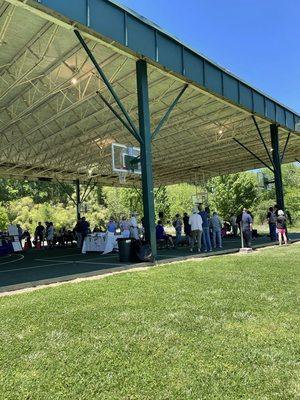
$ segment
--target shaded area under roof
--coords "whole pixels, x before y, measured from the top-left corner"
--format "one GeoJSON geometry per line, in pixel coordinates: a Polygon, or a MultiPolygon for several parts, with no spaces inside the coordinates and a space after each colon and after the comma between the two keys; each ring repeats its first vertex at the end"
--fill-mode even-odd
{"type": "Polygon", "coordinates": [[[38,3],[34,1],[0,0],[0,118],[0,174],[7,177],[26,178],[87,179],[91,176],[103,184],[117,184],[118,180],[111,167],[111,143],[116,142],[128,145],[138,145],[134,139],[107,108],[96,92],[100,91],[113,107],[117,107],[73,33],[74,25],[81,30],[94,54],[134,121],[138,126],[135,61],[143,55],[149,63],[149,89],[152,132],[185,83],[190,85],[153,143],[153,164],[155,185],[198,181],[211,176],[262,167],[259,163],[233,141],[233,136],[255,151],[267,164],[268,160],[251,117],[254,113],[263,135],[270,149],[269,126],[274,121],[280,125],[280,143],[283,148],[288,132],[292,133],[285,160],[291,162],[300,157],[299,137],[294,127],[300,116],[252,88],[166,34],[158,28],[123,8],[105,0],[73,1],[44,0],[38,3]],[[63,14],[59,14],[43,6],[48,6],[63,14]]]}

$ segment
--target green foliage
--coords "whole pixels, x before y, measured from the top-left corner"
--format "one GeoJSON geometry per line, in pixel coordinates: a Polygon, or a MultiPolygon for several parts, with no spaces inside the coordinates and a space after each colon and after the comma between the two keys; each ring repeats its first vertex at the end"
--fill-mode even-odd
{"type": "Polygon", "coordinates": [[[74,192],[74,185],[68,184],[64,184],[64,187],[63,187],[57,183],[49,182],[32,182],[15,180],[5,179],[0,179],[0,202],[7,202],[12,201],[18,199],[22,197],[31,197],[35,203],[44,203],[48,202],[61,203],[64,205],[67,205],[69,200],[66,190],[71,196],[74,192]]]}
{"type": "Polygon", "coordinates": [[[8,215],[6,209],[2,206],[0,204],[0,231],[8,229],[7,228],[8,223],[9,225],[9,220],[8,215]]]}
{"type": "Polygon", "coordinates": [[[61,203],[55,204],[44,203],[42,204],[35,204],[32,198],[28,197],[24,197],[19,200],[15,200],[10,202],[7,209],[9,221],[12,223],[20,223],[23,228],[28,228],[32,232],[33,232],[38,222],[53,221],[55,228],[59,229],[65,227],[69,229],[73,228],[75,221],[75,214],[74,207],[70,204],[65,208],[61,203]]]}
{"type": "Polygon", "coordinates": [[[191,213],[193,205],[192,200],[192,196],[196,194],[196,189],[194,185],[186,184],[177,184],[179,185],[174,185],[167,187],[167,191],[170,203],[170,213],[172,219],[178,212],[182,216],[184,212],[191,213]]]}
{"type": "MultiPolygon", "coordinates": [[[[217,177],[210,179],[206,187],[196,189],[194,185],[188,184],[178,184],[154,190],[156,219],[159,211],[163,211],[167,221],[172,220],[177,213],[190,213],[193,206],[192,197],[196,192],[208,190],[209,194],[209,202],[212,212],[215,208],[224,219],[228,219],[232,213],[238,213],[244,205],[254,211],[256,222],[262,223],[265,219],[269,207],[275,204],[275,190],[272,186],[269,191],[260,187],[256,174],[248,172],[217,177]]],[[[34,182],[6,180],[1,179],[0,184],[0,200],[5,208],[2,212],[1,223],[7,225],[8,221],[18,223],[29,228],[34,229],[38,221],[52,220],[56,228],[64,226],[71,229],[75,223],[75,209],[74,204],[69,198],[64,189],[74,196],[74,185],[70,184],[63,187],[57,183],[45,182],[34,182]]],[[[90,210],[85,215],[91,224],[92,229],[96,224],[104,229],[108,219],[112,215],[118,220],[123,216],[129,217],[132,211],[136,211],[141,219],[143,215],[142,193],[139,188],[111,188],[99,186],[92,192],[87,200],[90,210]]],[[[291,164],[282,166],[282,172],[285,190],[285,198],[286,208],[290,213],[295,224],[300,220],[300,169],[298,165],[291,164]]],[[[269,172],[263,170],[270,180],[274,180],[269,172]]]]}
{"type": "Polygon", "coordinates": [[[246,173],[240,173],[220,176],[210,179],[207,185],[211,192],[209,199],[212,212],[215,209],[223,218],[228,220],[232,214],[238,214],[244,206],[252,210],[258,198],[259,194],[257,186],[257,179],[255,174],[248,172],[246,173]]]}

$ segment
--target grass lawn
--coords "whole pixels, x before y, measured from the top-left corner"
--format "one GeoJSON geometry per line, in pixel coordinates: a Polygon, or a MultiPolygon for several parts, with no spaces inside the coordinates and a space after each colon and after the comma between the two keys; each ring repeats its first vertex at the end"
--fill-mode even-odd
{"type": "Polygon", "coordinates": [[[239,399],[256,400],[273,399],[299,399],[300,387],[297,375],[299,356],[299,310],[297,300],[299,293],[300,245],[293,245],[286,248],[272,248],[246,256],[238,255],[161,266],[145,271],[112,276],[99,280],[66,285],[0,299],[0,399],[10,400],[85,399],[129,400],[239,399]]]}

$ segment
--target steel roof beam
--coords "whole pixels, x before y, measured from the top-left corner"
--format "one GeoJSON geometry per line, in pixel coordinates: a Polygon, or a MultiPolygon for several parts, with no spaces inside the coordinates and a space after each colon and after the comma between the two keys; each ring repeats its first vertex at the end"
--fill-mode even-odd
{"type": "Polygon", "coordinates": [[[158,124],[156,128],[152,134],[152,141],[155,140],[156,137],[160,131],[162,127],[168,119],[171,113],[175,107],[182,96],[185,92],[188,87],[188,85],[185,85],[178,95],[172,103],[162,118],[158,124]]]}
{"type": "Polygon", "coordinates": [[[249,153],[259,161],[267,168],[273,173],[274,173],[274,169],[273,169],[266,164],[265,162],[249,149],[238,140],[239,139],[233,138],[233,140],[237,143],[249,153]]]}
{"type": "Polygon", "coordinates": [[[131,118],[127,112],[121,101],[107,78],[105,74],[93,55],[83,38],[78,30],[75,29],[74,32],[82,46],[88,55],[93,64],[101,77],[106,86],[117,103],[119,107],[124,115],[127,121],[131,127],[134,133],[134,136],[138,142],[141,142],[141,137],[136,127],[131,118]]]}

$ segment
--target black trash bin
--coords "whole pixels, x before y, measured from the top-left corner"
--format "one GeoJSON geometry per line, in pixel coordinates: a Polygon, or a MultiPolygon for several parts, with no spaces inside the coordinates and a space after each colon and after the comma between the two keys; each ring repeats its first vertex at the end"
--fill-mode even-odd
{"type": "Polygon", "coordinates": [[[122,262],[129,262],[131,257],[131,247],[132,239],[128,238],[121,238],[117,239],[119,251],[119,261],[122,262]]]}

